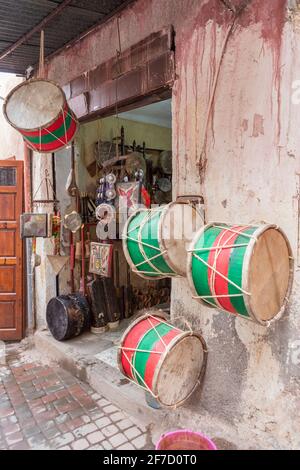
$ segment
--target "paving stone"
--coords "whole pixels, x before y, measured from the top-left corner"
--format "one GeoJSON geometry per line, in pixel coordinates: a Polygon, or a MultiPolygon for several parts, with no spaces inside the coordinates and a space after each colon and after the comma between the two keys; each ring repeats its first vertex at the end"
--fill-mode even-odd
{"type": "Polygon", "coordinates": [[[91,396],[92,399],[96,401],[101,399],[102,397],[97,393],[93,393],[91,396]]]}
{"type": "Polygon", "coordinates": [[[63,435],[57,437],[52,440],[52,445],[56,448],[63,447],[61,446],[67,445],[73,442],[75,438],[73,434],[70,432],[63,435]]]}
{"type": "Polygon", "coordinates": [[[10,416],[14,414],[14,409],[11,407],[5,407],[1,409],[0,410],[0,418],[6,417],[10,416]]]}
{"type": "Polygon", "coordinates": [[[9,423],[4,425],[6,426],[4,427],[3,428],[3,434],[6,436],[17,432],[20,431],[20,426],[18,424],[14,423],[9,423]]]}
{"type": "Polygon", "coordinates": [[[128,439],[129,440],[131,440],[135,438],[141,434],[141,432],[137,427],[133,427],[124,431],[124,433],[128,439]]]}
{"type": "Polygon", "coordinates": [[[119,411],[110,415],[110,419],[114,422],[118,422],[124,419],[124,414],[121,412],[119,411]]]}
{"type": "Polygon", "coordinates": [[[136,424],[124,413],[117,407],[97,393],[89,386],[81,382],[70,374],[57,367],[52,368],[34,363],[21,363],[17,358],[14,362],[8,361],[6,367],[0,366],[0,450],[54,449],[67,450],[75,449],[82,450],[110,450],[114,449],[131,450],[145,446],[146,438],[142,435],[138,420],[136,424]]]}
{"type": "Polygon", "coordinates": [[[88,441],[92,444],[96,444],[104,440],[105,438],[105,437],[102,433],[102,432],[98,430],[98,431],[92,433],[87,436],[88,441]]]}
{"type": "Polygon", "coordinates": [[[124,434],[119,432],[118,434],[114,435],[114,436],[109,438],[109,440],[113,446],[114,448],[118,447],[128,441],[125,435],[124,434]]]}
{"type": "Polygon", "coordinates": [[[117,426],[122,430],[128,429],[128,428],[133,426],[133,422],[129,419],[128,418],[123,420],[122,421],[117,423],[117,426]]]}
{"type": "Polygon", "coordinates": [[[141,435],[135,439],[132,441],[131,441],[133,445],[134,445],[136,449],[143,449],[143,448],[146,444],[146,435],[141,435]]]}
{"type": "Polygon", "coordinates": [[[23,440],[23,436],[21,432],[18,432],[11,434],[7,436],[6,437],[7,444],[10,446],[15,444],[23,440]]]}
{"type": "Polygon", "coordinates": [[[135,450],[135,447],[130,443],[128,442],[126,443],[121,446],[116,449],[118,450],[135,450]]]}
{"type": "Polygon", "coordinates": [[[37,447],[42,446],[47,444],[46,438],[44,436],[40,431],[39,433],[32,436],[27,439],[28,443],[32,449],[37,449],[37,447]]]}
{"type": "Polygon", "coordinates": [[[23,430],[23,433],[26,438],[29,438],[40,433],[40,431],[39,427],[35,425],[34,427],[30,427],[23,430]]]}
{"type": "Polygon", "coordinates": [[[102,429],[103,434],[107,437],[110,437],[117,433],[118,433],[118,428],[114,425],[112,424],[102,429]]]}
{"type": "Polygon", "coordinates": [[[98,409],[96,410],[94,410],[90,412],[90,417],[92,420],[96,420],[99,419],[104,416],[104,413],[98,409]]]}
{"type": "Polygon", "coordinates": [[[76,418],[71,420],[72,421],[67,421],[66,424],[68,427],[70,431],[72,431],[80,427],[84,424],[84,421],[79,417],[76,418]]]}
{"type": "Polygon", "coordinates": [[[83,438],[76,441],[71,444],[72,448],[72,449],[77,450],[84,450],[88,448],[89,446],[89,445],[88,441],[84,438],[83,438]]]}
{"type": "Polygon", "coordinates": [[[23,441],[25,440],[21,441],[16,444],[11,446],[10,449],[11,450],[29,450],[30,448],[29,444],[25,441],[23,441]]]}
{"type": "Polygon", "coordinates": [[[74,410],[69,411],[69,413],[68,413],[72,419],[82,416],[85,412],[83,409],[83,408],[80,407],[74,410]]]}
{"type": "Polygon", "coordinates": [[[106,426],[112,423],[110,419],[107,417],[102,417],[104,418],[100,418],[100,419],[95,421],[95,422],[99,429],[101,429],[106,426]]]}
{"type": "Polygon", "coordinates": [[[104,406],[110,405],[110,402],[103,398],[98,401],[97,400],[97,404],[101,407],[105,407],[104,406]]]}
{"type": "Polygon", "coordinates": [[[95,424],[91,423],[89,423],[75,430],[74,429],[74,434],[77,438],[86,436],[87,435],[95,431],[97,431],[97,427],[95,424]]]}
{"type": "Polygon", "coordinates": [[[113,448],[112,444],[108,441],[105,441],[101,442],[101,444],[105,450],[112,450],[113,448]]]}
{"type": "Polygon", "coordinates": [[[81,415],[81,417],[85,424],[89,424],[87,423],[91,422],[91,420],[89,416],[87,415],[81,415]]]}
{"type": "Polygon", "coordinates": [[[46,438],[46,439],[50,440],[60,435],[61,433],[61,431],[56,427],[54,426],[44,430],[43,433],[46,438]]]}
{"type": "Polygon", "coordinates": [[[121,411],[113,405],[108,405],[110,406],[103,407],[103,411],[105,414],[109,414],[121,411]]]}
{"type": "Polygon", "coordinates": [[[69,419],[69,417],[67,413],[63,413],[65,414],[61,414],[57,416],[55,420],[57,424],[62,424],[68,421],[69,419]]]}

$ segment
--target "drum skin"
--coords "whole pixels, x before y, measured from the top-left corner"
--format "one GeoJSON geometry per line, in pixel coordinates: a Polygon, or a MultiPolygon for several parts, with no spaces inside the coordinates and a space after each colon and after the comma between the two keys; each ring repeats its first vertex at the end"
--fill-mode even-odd
{"type": "Polygon", "coordinates": [[[91,314],[89,305],[85,297],[80,294],[72,294],[68,295],[63,295],[51,299],[47,305],[46,318],[48,327],[53,337],[59,341],[63,341],[77,336],[89,328],[91,321],[91,314]]]}
{"type": "Polygon", "coordinates": [[[50,153],[61,149],[70,143],[74,139],[79,126],[76,116],[69,108],[64,92],[53,81],[42,79],[33,79],[22,83],[16,87],[10,92],[5,101],[3,107],[3,113],[9,123],[21,133],[26,143],[31,149],[40,153],[50,153]]]}
{"type": "Polygon", "coordinates": [[[186,276],[186,270],[187,248],[190,243],[199,229],[203,225],[202,218],[196,207],[188,203],[175,202],[153,209],[140,209],[133,214],[128,220],[123,233],[123,249],[127,260],[133,271],[140,276],[147,279],[151,278],[160,279],[165,277],[180,276],[186,276]]]}
{"type": "Polygon", "coordinates": [[[151,390],[162,405],[173,407],[183,403],[193,392],[199,383],[204,363],[204,351],[203,340],[195,333],[186,333],[168,323],[159,315],[150,315],[146,314],[134,322],[124,333],[118,355],[119,368],[123,374],[147,390],[151,390]],[[181,360],[177,359],[179,350],[181,360]],[[181,372],[184,367],[184,373],[181,372]]]}
{"type": "Polygon", "coordinates": [[[229,313],[253,320],[258,323],[266,325],[280,317],[285,309],[291,289],[293,277],[293,261],[290,245],[285,235],[277,226],[262,224],[255,226],[232,226],[224,224],[210,224],[200,231],[195,237],[191,245],[188,260],[188,280],[194,297],[206,305],[219,308],[229,313]]]}

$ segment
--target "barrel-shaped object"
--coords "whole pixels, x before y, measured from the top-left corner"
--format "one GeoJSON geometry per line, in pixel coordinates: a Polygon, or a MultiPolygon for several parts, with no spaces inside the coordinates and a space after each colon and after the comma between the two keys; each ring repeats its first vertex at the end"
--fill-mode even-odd
{"type": "Polygon", "coordinates": [[[293,260],[291,248],[288,240],[284,233],[278,226],[265,224],[255,225],[231,225],[214,223],[206,226],[196,235],[189,249],[187,273],[188,280],[194,297],[204,304],[221,309],[229,313],[253,320],[258,323],[265,325],[281,317],[288,302],[293,280],[293,260]]]}
{"type": "Polygon", "coordinates": [[[206,359],[204,341],[199,334],[191,332],[185,332],[171,325],[162,315],[156,313],[142,316],[132,323],[123,335],[119,349],[118,358],[119,368],[124,375],[152,394],[155,399],[165,407],[174,407],[183,403],[189,398],[200,382],[206,359]]]}
{"type": "Polygon", "coordinates": [[[11,91],[4,102],[3,109],[4,115],[9,123],[21,133],[26,143],[31,149],[40,153],[49,153],[60,150],[71,142],[74,138],[78,129],[79,124],[75,115],[69,107],[63,90],[53,82],[45,79],[32,79],[20,84],[11,91]]]}
{"type": "Polygon", "coordinates": [[[213,450],[218,450],[214,442],[206,436],[201,433],[188,430],[176,430],[178,431],[169,432],[162,435],[159,440],[156,446],[156,450],[170,451],[175,450],[202,450],[206,451],[213,450]]]}
{"type": "Polygon", "coordinates": [[[123,248],[127,261],[134,272],[140,276],[147,279],[159,279],[167,277],[182,276],[186,276],[186,269],[187,249],[195,234],[203,225],[203,221],[200,213],[194,205],[188,203],[178,202],[174,202],[154,209],[139,209],[129,218],[124,228],[123,237],[123,248]]]}
{"type": "Polygon", "coordinates": [[[46,318],[48,327],[53,337],[59,341],[63,341],[77,336],[89,328],[91,321],[91,314],[89,305],[85,297],[80,294],[72,294],[68,295],[62,295],[51,299],[47,305],[46,318]]]}

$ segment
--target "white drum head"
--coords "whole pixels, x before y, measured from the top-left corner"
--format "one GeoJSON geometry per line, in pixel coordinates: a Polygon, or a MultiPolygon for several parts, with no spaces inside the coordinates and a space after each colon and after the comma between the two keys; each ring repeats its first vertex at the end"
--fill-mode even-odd
{"type": "Polygon", "coordinates": [[[203,221],[201,215],[195,207],[190,204],[176,203],[171,203],[162,217],[161,224],[161,230],[160,232],[162,245],[167,252],[164,256],[171,267],[178,275],[186,276],[187,252],[188,248],[195,235],[203,225],[203,221]]]}
{"type": "Polygon", "coordinates": [[[65,100],[64,93],[58,86],[51,82],[46,80],[32,80],[21,84],[12,91],[7,98],[4,106],[7,119],[14,127],[25,130],[34,130],[45,127],[54,121],[58,116],[64,106],[65,100]]]}
{"type": "Polygon", "coordinates": [[[166,406],[173,406],[178,405],[185,401],[190,396],[197,386],[200,378],[204,360],[203,344],[198,336],[194,336],[188,335],[179,340],[170,350],[163,361],[157,377],[156,393],[160,402],[166,406]]]}
{"type": "Polygon", "coordinates": [[[271,321],[283,308],[287,302],[289,296],[292,279],[293,274],[290,247],[285,235],[279,230],[271,227],[260,234],[252,252],[251,257],[249,261],[248,276],[246,288],[252,293],[248,300],[248,305],[252,313],[257,320],[261,322],[271,321]]]}

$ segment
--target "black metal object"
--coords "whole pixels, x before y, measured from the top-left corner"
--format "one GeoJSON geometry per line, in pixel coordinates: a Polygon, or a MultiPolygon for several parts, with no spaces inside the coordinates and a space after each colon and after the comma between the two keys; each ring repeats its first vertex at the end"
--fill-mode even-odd
{"type": "Polygon", "coordinates": [[[103,277],[104,278],[100,278],[103,286],[103,292],[106,306],[107,318],[109,323],[114,323],[120,320],[120,311],[118,302],[116,289],[112,279],[103,277]]]}
{"type": "Polygon", "coordinates": [[[91,314],[89,305],[85,297],[80,294],[72,294],[68,295],[64,295],[51,299],[47,306],[46,319],[48,327],[53,337],[59,341],[63,341],[77,336],[90,327],[91,321],[91,314]]]}
{"type": "Polygon", "coordinates": [[[0,0],[0,57],[4,57],[0,62],[0,71],[24,75],[28,65],[34,66],[39,62],[40,32],[43,28],[45,32],[45,57],[49,56],[72,41],[95,25],[107,20],[110,16],[129,3],[128,0],[73,0],[69,2],[62,0],[51,1],[31,0],[21,0],[17,2],[6,0],[0,0]]]}
{"type": "Polygon", "coordinates": [[[87,284],[87,288],[88,298],[90,303],[92,315],[92,327],[99,328],[103,328],[108,324],[107,311],[106,304],[104,295],[103,284],[100,279],[96,279],[91,282],[87,284]]]}

